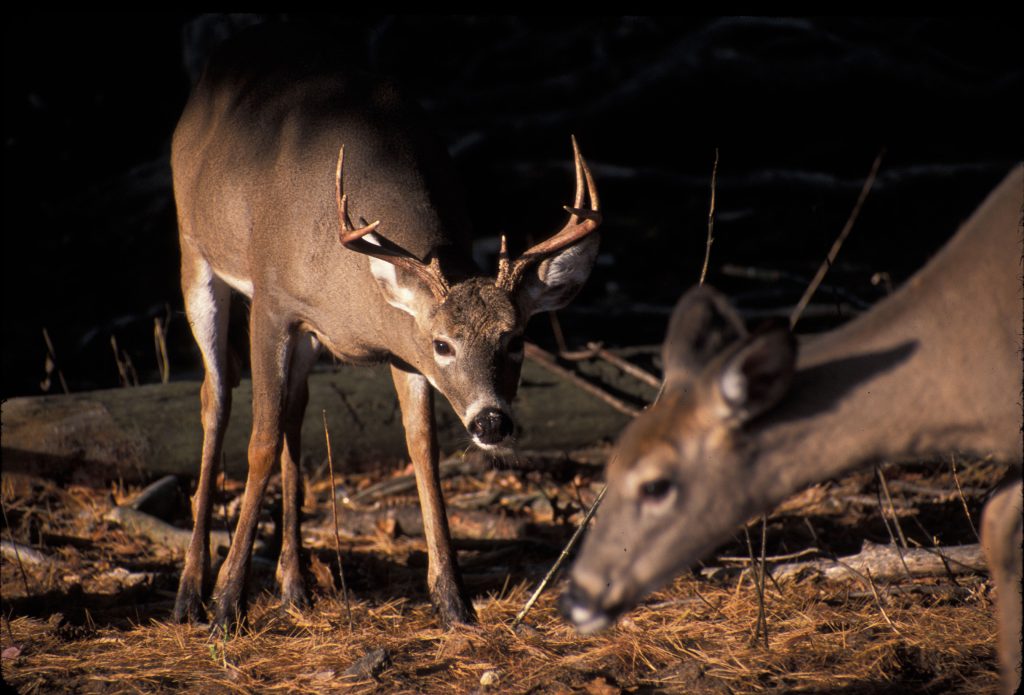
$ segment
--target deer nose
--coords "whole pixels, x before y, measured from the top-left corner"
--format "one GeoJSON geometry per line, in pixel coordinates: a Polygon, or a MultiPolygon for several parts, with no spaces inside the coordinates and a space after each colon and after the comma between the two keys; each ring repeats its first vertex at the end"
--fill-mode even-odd
{"type": "Polygon", "coordinates": [[[602,609],[599,604],[599,598],[591,595],[574,580],[571,580],[568,588],[559,601],[559,607],[562,614],[582,634],[592,634],[606,628],[613,621],[613,615],[602,609]]]}
{"type": "Polygon", "coordinates": [[[468,426],[468,431],[480,442],[484,444],[498,444],[513,433],[513,424],[511,418],[499,409],[493,408],[486,408],[478,413],[468,426]]]}

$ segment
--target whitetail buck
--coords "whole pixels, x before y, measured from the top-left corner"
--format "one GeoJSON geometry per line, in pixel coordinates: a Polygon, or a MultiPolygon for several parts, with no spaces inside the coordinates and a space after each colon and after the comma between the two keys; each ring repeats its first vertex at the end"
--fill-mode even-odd
{"type": "Polygon", "coordinates": [[[172,163],[182,257],[182,286],[189,320],[203,356],[202,419],[204,438],[200,476],[193,504],[194,526],[173,614],[177,620],[202,619],[204,587],[210,574],[209,537],[213,484],[230,407],[232,380],[226,338],[231,289],[251,298],[250,338],[253,391],[253,427],[248,452],[249,471],[234,539],[213,590],[215,626],[234,624],[245,613],[245,586],[261,500],[275,464],[281,461],[283,496],[283,537],[278,573],[283,601],[301,605],[308,601],[300,568],[300,430],[307,399],[307,376],[322,346],[343,361],[354,363],[389,362],[399,401],[409,454],[414,465],[428,548],[428,587],[445,623],[473,621],[474,613],[465,596],[451,543],[439,479],[432,387],[445,395],[475,443],[485,449],[508,448],[515,431],[509,405],[516,392],[523,358],[523,330],[530,315],[567,304],[587,277],[597,252],[598,199],[592,178],[574,141],[577,193],[565,228],[511,262],[503,245],[497,277],[480,275],[470,260],[468,216],[446,152],[427,132],[418,113],[391,84],[344,70],[302,36],[273,31],[253,31],[230,42],[211,61],[189,100],[173,137],[172,163]],[[354,228],[351,215],[377,221],[354,228]]]}
{"type": "MultiPolygon", "coordinates": [[[[1018,165],[939,253],[902,288],[857,319],[808,343],[797,359],[795,341],[784,327],[748,334],[736,311],[716,291],[697,287],[682,297],[672,317],[663,349],[665,380],[662,398],[624,430],[607,470],[608,494],[574,566],[562,609],[582,632],[601,630],[642,598],[709,553],[752,516],[772,508],[799,489],[874,462],[961,451],[992,455],[1021,466],[1022,307],[1020,214],[1024,197],[1024,169],[1018,165]]],[[[982,538],[998,590],[999,646],[1007,688],[1020,677],[1022,491],[1019,481],[997,493],[986,506],[982,538]]]]}

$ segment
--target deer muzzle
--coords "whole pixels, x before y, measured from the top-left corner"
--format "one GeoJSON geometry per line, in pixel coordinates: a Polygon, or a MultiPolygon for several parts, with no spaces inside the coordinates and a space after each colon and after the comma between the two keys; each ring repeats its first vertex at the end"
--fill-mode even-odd
{"type": "Polygon", "coordinates": [[[467,429],[476,443],[485,447],[500,446],[513,436],[514,424],[510,416],[499,408],[489,407],[483,409],[475,415],[467,425],[467,429]]]}
{"type": "Polygon", "coordinates": [[[594,634],[609,627],[626,608],[625,604],[621,603],[610,606],[603,605],[604,592],[593,593],[584,587],[577,579],[573,578],[559,602],[559,607],[563,617],[575,627],[578,632],[584,635],[594,634]]]}

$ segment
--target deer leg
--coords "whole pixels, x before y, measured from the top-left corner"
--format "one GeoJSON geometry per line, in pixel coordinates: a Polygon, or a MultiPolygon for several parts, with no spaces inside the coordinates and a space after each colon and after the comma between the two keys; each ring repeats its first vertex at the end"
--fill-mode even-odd
{"type": "Polygon", "coordinates": [[[288,369],[295,336],[291,327],[275,317],[254,297],[251,313],[251,358],[253,390],[253,426],[248,449],[248,474],[239,514],[239,519],[228,554],[218,576],[214,592],[214,629],[231,629],[244,618],[246,607],[246,589],[251,557],[260,508],[271,472],[280,455],[282,446],[282,422],[284,415],[288,369]]]}
{"type": "Polygon", "coordinates": [[[182,248],[182,283],[188,320],[203,357],[205,375],[201,390],[201,417],[203,436],[200,474],[192,505],[194,524],[191,540],[186,553],[172,618],[177,622],[205,620],[202,602],[204,589],[208,589],[210,577],[210,553],[209,536],[214,482],[231,406],[231,384],[227,350],[227,336],[230,296],[230,288],[213,273],[209,264],[183,243],[182,248]]]}
{"type": "Polygon", "coordinates": [[[297,339],[292,355],[289,372],[287,401],[284,420],[284,445],[281,452],[282,486],[283,507],[282,516],[282,544],[277,572],[283,605],[307,607],[309,603],[301,570],[301,514],[303,495],[301,467],[301,431],[305,409],[308,402],[308,375],[319,355],[320,343],[309,333],[297,339]]]}
{"type": "Polygon", "coordinates": [[[1022,522],[1024,488],[1020,480],[996,493],[985,506],[982,523],[982,544],[997,591],[998,652],[1000,664],[1003,691],[1007,693],[1018,693],[1021,682],[1021,658],[1022,600],[1021,596],[1022,566],[1022,544],[1024,537],[1022,522]]]}
{"type": "Polygon", "coordinates": [[[452,545],[440,483],[438,464],[438,449],[433,409],[433,394],[430,384],[424,376],[392,366],[391,370],[400,405],[408,450],[414,467],[428,553],[428,589],[432,600],[445,625],[475,622],[476,616],[464,590],[452,545]]]}

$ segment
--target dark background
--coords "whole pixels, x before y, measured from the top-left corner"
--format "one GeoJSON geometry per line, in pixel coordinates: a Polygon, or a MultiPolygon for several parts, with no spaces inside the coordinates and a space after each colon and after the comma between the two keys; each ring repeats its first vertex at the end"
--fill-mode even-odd
{"type": "MultiPolygon", "coordinates": [[[[873,19],[810,18],[332,17],[311,18],[332,30],[354,64],[395,75],[419,101],[449,146],[467,185],[479,237],[508,232],[516,246],[557,229],[572,191],[569,134],[575,132],[596,176],[606,214],[600,264],[576,303],[560,314],[570,348],[597,338],[613,345],[659,342],[671,304],[699,275],[704,253],[710,174],[716,146],[720,151],[716,226],[709,281],[728,290],[749,315],[794,304],[847,218],[869,167],[883,145],[887,148],[877,182],[827,284],[845,287],[845,296],[826,288],[815,301],[837,304],[833,322],[877,300],[886,290],[869,279],[882,270],[899,283],[937,249],[1021,155],[1022,45],[1018,23],[1007,18],[873,19]],[[774,282],[740,280],[723,271],[725,264],[786,271],[794,277],[774,282]]],[[[47,327],[71,390],[116,386],[119,380],[109,341],[114,334],[146,382],[156,381],[153,322],[170,308],[169,340],[173,378],[198,377],[200,364],[183,315],[177,275],[178,252],[168,158],[170,137],[203,55],[218,38],[255,21],[303,20],[306,16],[88,15],[21,16],[5,23],[3,318],[2,396],[39,393],[45,355],[42,327],[47,327]]],[[[531,325],[531,339],[551,346],[551,324],[540,316],[531,325]]],[[[829,322],[817,320],[801,325],[814,330],[829,322]]]]}

